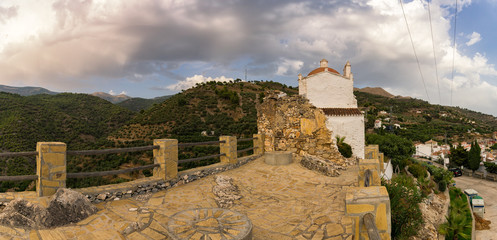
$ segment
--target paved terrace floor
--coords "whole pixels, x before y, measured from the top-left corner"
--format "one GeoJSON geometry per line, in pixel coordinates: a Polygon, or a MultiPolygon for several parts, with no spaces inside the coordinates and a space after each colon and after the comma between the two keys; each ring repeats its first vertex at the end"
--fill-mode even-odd
{"type": "MultiPolygon", "coordinates": [[[[242,198],[236,201],[231,209],[247,215],[253,224],[253,239],[267,240],[272,239],[280,240],[291,239],[352,239],[353,229],[352,220],[344,215],[345,205],[344,201],[346,188],[356,186],[357,176],[357,166],[352,166],[339,177],[327,177],[304,168],[296,163],[284,166],[271,166],[264,163],[263,159],[259,158],[238,168],[220,174],[232,177],[241,192],[242,198]]],[[[212,189],[216,185],[214,175],[180,186],[156,193],[125,199],[100,203],[96,205],[100,211],[96,214],[78,223],[53,229],[37,230],[27,230],[0,226],[0,239],[147,239],[166,239],[166,224],[172,215],[180,211],[194,208],[217,207],[212,189]]]]}

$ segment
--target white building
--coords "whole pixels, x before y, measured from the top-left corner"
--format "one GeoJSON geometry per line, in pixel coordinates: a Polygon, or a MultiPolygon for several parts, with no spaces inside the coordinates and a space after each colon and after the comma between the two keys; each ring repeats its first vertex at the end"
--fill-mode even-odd
{"type": "Polygon", "coordinates": [[[357,107],[357,102],[353,92],[353,75],[351,72],[351,66],[348,61],[344,68],[343,75],[333,69],[328,67],[328,61],[324,59],[320,61],[320,67],[313,70],[305,77],[299,74],[299,94],[307,98],[315,106],[322,109],[327,117],[327,126],[332,132],[332,139],[335,139],[336,136],[345,137],[345,142],[351,145],[354,156],[364,158],[364,146],[365,142],[364,123],[364,117],[357,107]]]}
{"type": "Polygon", "coordinates": [[[378,129],[382,127],[382,121],[378,119],[376,121],[375,119],[374,128],[374,129],[378,129]]]}

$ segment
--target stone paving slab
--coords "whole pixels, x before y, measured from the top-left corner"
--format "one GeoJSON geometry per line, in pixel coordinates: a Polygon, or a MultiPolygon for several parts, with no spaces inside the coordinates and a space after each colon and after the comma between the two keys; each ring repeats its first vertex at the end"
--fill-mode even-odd
{"type": "MultiPolygon", "coordinates": [[[[265,240],[270,239],[353,239],[353,223],[350,217],[345,216],[345,193],[348,188],[357,186],[357,166],[352,166],[339,177],[327,177],[307,169],[296,163],[284,166],[272,166],[265,164],[262,157],[239,168],[220,173],[233,178],[233,184],[237,185],[240,190],[241,199],[235,201],[231,209],[246,215],[253,224],[253,239],[265,240]]],[[[167,239],[167,224],[173,215],[181,211],[197,208],[218,208],[212,189],[216,184],[213,175],[193,182],[163,191],[147,195],[96,204],[100,212],[78,223],[54,229],[42,230],[28,230],[0,226],[0,239],[141,239],[167,239]]]]}

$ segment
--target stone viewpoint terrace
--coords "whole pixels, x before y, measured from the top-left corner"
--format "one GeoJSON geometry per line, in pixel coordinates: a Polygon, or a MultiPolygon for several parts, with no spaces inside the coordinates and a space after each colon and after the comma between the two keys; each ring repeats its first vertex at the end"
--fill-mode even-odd
{"type": "MultiPolygon", "coordinates": [[[[154,164],[141,167],[154,168],[153,176],[125,183],[94,187],[75,189],[95,203],[99,212],[79,222],[51,229],[31,229],[20,227],[0,226],[0,239],[212,239],[390,239],[390,209],[388,195],[385,188],[380,186],[379,175],[382,160],[376,145],[367,148],[369,159],[358,159],[357,163],[341,169],[340,173],[331,177],[302,165],[300,160],[287,161],[287,165],[269,165],[266,156],[280,153],[292,159],[292,152],[271,152],[264,155],[264,135],[255,134],[253,139],[237,139],[232,136],[221,136],[220,141],[199,143],[179,143],[174,139],[154,140],[154,146],[137,147],[154,151],[154,164]],[[220,163],[190,170],[178,172],[178,162],[191,161],[210,157],[178,160],[178,146],[205,144],[220,144],[220,163]],[[253,148],[237,150],[237,141],[253,141],[253,148]],[[254,154],[247,157],[236,157],[240,153],[253,150],[254,154]]],[[[66,177],[81,177],[99,174],[114,174],[122,170],[87,173],[66,173],[66,154],[89,154],[128,151],[137,149],[91,150],[79,152],[67,152],[64,143],[38,143],[37,151],[16,154],[37,154],[37,174],[19,178],[37,178],[37,192],[0,193],[0,201],[4,204],[16,198],[22,198],[46,207],[50,197],[58,188],[64,188],[66,177]]],[[[319,159],[314,166],[320,167],[327,162],[315,156],[304,155],[303,159],[319,159]]],[[[13,178],[3,175],[0,180],[13,178]]]]}
{"type": "MultiPolygon", "coordinates": [[[[282,166],[271,166],[266,164],[263,158],[258,158],[240,167],[161,191],[118,200],[107,201],[96,204],[99,212],[78,223],[53,229],[29,230],[0,226],[0,239],[167,239],[167,225],[173,215],[181,211],[196,208],[217,208],[216,197],[213,193],[213,189],[216,184],[215,178],[220,175],[231,177],[239,190],[240,199],[234,201],[231,209],[246,215],[253,224],[253,239],[352,239],[355,232],[353,218],[345,215],[345,192],[352,187],[357,186],[358,166],[352,166],[338,177],[327,177],[303,167],[296,162],[282,166]]],[[[37,197],[33,193],[22,193],[31,200],[44,203],[48,197],[37,197]]],[[[210,166],[204,168],[215,168],[220,166],[210,166]]]]}

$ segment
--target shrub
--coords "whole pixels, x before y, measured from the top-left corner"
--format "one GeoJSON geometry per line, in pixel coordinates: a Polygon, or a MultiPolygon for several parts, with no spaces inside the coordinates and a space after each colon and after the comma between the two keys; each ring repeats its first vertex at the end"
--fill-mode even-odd
{"type": "Polygon", "coordinates": [[[438,183],[438,188],[440,192],[445,192],[445,191],[447,187],[447,182],[446,184],[445,180],[440,180],[438,183]]]}
{"type": "Polygon", "coordinates": [[[494,174],[497,173],[497,165],[495,163],[485,162],[484,161],[484,165],[487,172],[494,173],[494,174]]]}
{"type": "Polygon", "coordinates": [[[412,178],[405,175],[399,175],[392,178],[391,183],[384,183],[385,187],[386,187],[390,197],[391,211],[392,233],[391,232],[392,239],[407,239],[411,236],[415,235],[423,222],[422,215],[419,205],[423,198],[412,178]]]}
{"type": "Polygon", "coordinates": [[[409,172],[413,174],[414,177],[419,178],[423,178],[427,175],[426,172],[427,171],[425,167],[421,166],[420,164],[414,163],[410,165],[409,166],[409,172]]]}
{"type": "Polygon", "coordinates": [[[345,138],[345,137],[336,136],[337,144],[338,149],[339,151],[344,157],[349,158],[352,156],[352,149],[350,145],[344,142],[345,138]]]}
{"type": "Polygon", "coordinates": [[[446,217],[447,221],[439,226],[439,232],[445,235],[447,239],[471,239],[472,223],[472,219],[471,212],[469,208],[469,204],[467,203],[466,196],[462,193],[460,189],[456,188],[450,188],[449,192],[450,196],[450,212],[448,217],[446,217]]]}
{"type": "Polygon", "coordinates": [[[350,145],[346,143],[341,143],[343,144],[338,145],[338,149],[339,151],[342,155],[343,156],[347,158],[350,158],[352,155],[352,149],[350,145]]]}

